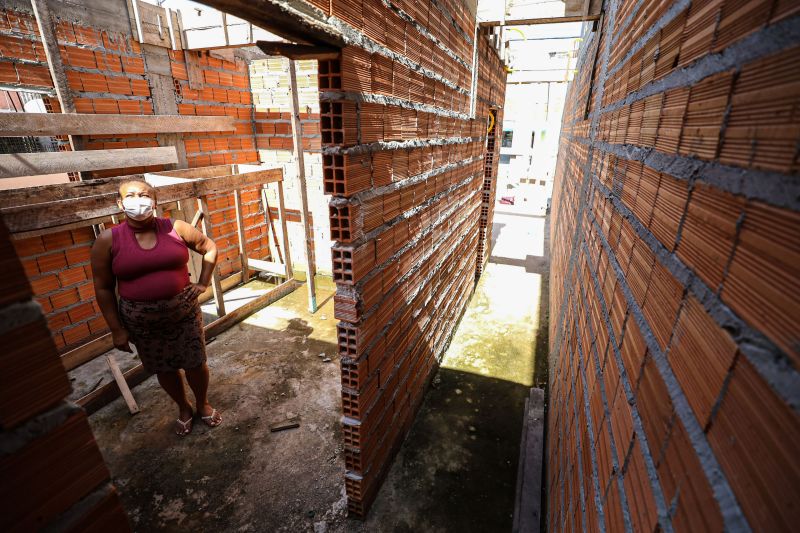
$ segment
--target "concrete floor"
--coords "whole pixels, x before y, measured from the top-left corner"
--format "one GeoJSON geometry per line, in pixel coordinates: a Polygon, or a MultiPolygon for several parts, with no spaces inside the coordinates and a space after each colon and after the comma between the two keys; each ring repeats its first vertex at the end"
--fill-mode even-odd
{"type": "MultiPolygon", "coordinates": [[[[218,336],[208,347],[212,402],[223,414],[224,424],[215,430],[196,423],[193,433],[182,440],[171,433],[176,410],[152,377],[133,390],[142,412],[131,417],[120,399],[93,414],[89,419],[135,531],[328,531],[332,532],[433,531],[510,531],[524,403],[543,352],[536,354],[536,346],[546,346],[546,317],[538,314],[543,303],[546,309],[545,218],[496,213],[493,254],[407,440],[396,459],[366,521],[346,519],[341,440],[340,380],[331,290],[317,293],[321,307],[314,316],[308,312],[305,286],[218,336]],[[276,433],[269,432],[269,424],[300,415],[300,428],[276,433]],[[322,354],[333,360],[325,363],[322,354]]],[[[262,289],[257,283],[240,289],[231,298],[248,298],[262,289]]],[[[83,377],[80,382],[92,382],[94,377],[83,377]]]]}
{"type": "Polygon", "coordinates": [[[312,316],[307,309],[307,294],[304,286],[225,332],[208,345],[208,358],[211,371],[210,401],[223,413],[224,423],[214,430],[196,422],[192,434],[182,439],[171,433],[176,410],[153,376],[133,390],[142,412],[131,417],[120,399],[91,415],[89,419],[135,531],[312,531],[314,522],[344,521],[343,474],[340,421],[341,417],[340,381],[331,291],[318,291],[319,310],[312,316]],[[301,427],[271,434],[268,425],[299,415],[301,427]]]}
{"type": "Polygon", "coordinates": [[[496,212],[493,230],[494,245],[488,266],[482,276],[407,439],[396,459],[366,521],[360,524],[347,524],[335,531],[452,532],[506,532],[511,530],[525,399],[533,383],[536,359],[545,360],[546,351],[546,316],[540,315],[541,306],[547,307],[546,299],[545,218],[496,212]]]}

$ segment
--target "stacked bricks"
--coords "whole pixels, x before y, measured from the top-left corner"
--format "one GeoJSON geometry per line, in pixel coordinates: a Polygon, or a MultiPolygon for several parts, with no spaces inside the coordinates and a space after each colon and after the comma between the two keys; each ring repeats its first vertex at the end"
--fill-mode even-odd
{"type": "Polygon", "coordinates": [[[106,333],[108,329],[96,301],[90,264],[90,250],[95,238],[91,226],[13,241],[15,251],[21,262],[37,303],[46,319],[57,349],[63,351],[106,333]]]}
{"type": "Polygon", "coordinates": [[[496,132],[502,129],[499,122],[501,113],[495,109],[491,109],[489,124],[490,128],[487,135],[486,153],[484,159],[484,177],[482,191],[481,218],[480,218],[478,251],[476,263],[476,278],[482,274],[491,253],[491,239],[497,181],[497,175],[499,167],[499,147],[496,142],[496,132]]]}
{"type": "Polygon", "coordinates": [[[346,46],[338,59],[319,61],[318,72],[324,191],[332,197],[329,204],[333,278],[338,288],[334,297],[341,365],[346,470],[345,481],[350,513],[364,517],[413,421],[432,373],[440,360],[472,292],[479,243],[486,145],[486,122],[490,106],[501,107],[505,81],[500,60],[483,37],[474,43],[475,20],[462,3],[368,1],[314,2],[324,16],[337,19],[360,45],[346,46]],[[474,45],[478,48],[479,68],[492,74],[477,81],[482,98],[470,92],[474,45]]]}
{"type": "Polygon", "coordinates": [[[796,2],[719,0],[692,2],[610,2],[598,32],[587,30],[563,120],[551,226],[550,366],[547,459],[548,528],[618,531],[792,530],[799,519],[800,469],[793,453],[800,435],[800,350],[800,215],[798,167],[800,84],[800,11],[796,2]]]}
{"type": "MultiPolygon", "coordinates": [[[[286,204],[289,209],[300,210],[299,181],[297,175],[297,162],[293,154],[292,107],[288,59],[275,57],[267,59],[250,61],[249,72],[253,98],[256,139],[260,160],[271,167],[279,167],[283,169],[286,204]]],[[[295,61],[296,76],[305,167],[306,191],[312,229],[313,251],[315,266],[318,273],[331,274],[330,237],[327,200],[323,189],[322,170],[318,68],[317,60],[295,61]]],[[[291,242],[305,242],[305,232],[298,219],[298,224],[291,224],[287,228],[291,242]]],[[[294,246],[290,251],[295,264],[304,268],[305,262],[305,250],[303,246],[294,246]]],[[[271,196],[270,205],[277,205],[277,200],[271,196]]],[[[279,224],[276,229],[281,232],[279,224]]]]}
{"type": "MultiPolygon", "coordinates": [[[[129,34],[98,29],[66,20],[58,20],[56,27],[56,35],[69,89],[72,94],[76,113],[153,115],[153,107],[145,74],[144,60],[140,46],[129,34]]],[[[0,12],[0,83],[31,91],[52,90],[53,86],[35,19],[31,13],[5,9],[0,12]]],[[[138,134],[136,135],[98,136],[84,137],[84,149],[142,148],[159,145],[154,134],[138,134]]],[[[58,99],[45,96],[43,100],[48,112],[61,112],[58,99]]],[[[163,170],[163,164],[147,167],[125,169],[129,173],[163,170]]],[[[96,176],[118,175],[119,170],[95,171],[96,176]]],[[[59,137],[60,149],[68,151],[67,137],[59,137]]]]}
{"type": "MultiPolygon", "coordinates": [[[[247,63],[238,57],[231,61],[214,56],[212,52],[186,52],[169,50],[169,65],[178,112],[183,115],[216,116],[228,115],[237,119],[235,132],[198,132],[183,135],[188,167],[237,163],[259,163],[253,127],[252,102],[247,63]],[[191,89],[184,53],[193,55],[202,77],[202,88],[191,89]]],[[[150,115],[154,113],[150,82],[142,47],[129,32],[114,31],[60,19],[55,30],[68,84],[77,113],[150,115]]],[[[34,17],[31,13],[3,9],[0,13],[0,82],[26,89],[39,90],[53,87],[34,17]]],[[[106,136],[83,136],[83,150],[155,147],[160,145],[155,133],[106,136]]],[[[91,176],[99,177],[164,170],[163,164],[144,167],[95,171],[91,176]]],[[[61,112],[57,99],[45,97],[45,102],[51,112],[61,112]]]]}
{"type": "MultiPolygon", "coordinates": [[[[225,60],[209,52],[168,51],[168,61],[178,113],[188,115],[230,115],[236,118],[236,131],[232,133],[195,133],[183,135],[188,165],[192,167],[236,163],[259,163],[258,143],[270,143],[270,137],[279,135],[266,128],[259,133],[254,115],[248,64],[241,59],[225,60]],[[190,54],[202,77],[202,89],[191,89],[185,54],[190,54]]],[[[95,236],[89,226],[81,228],[13,241],[37,300],[41,306],[58,350],[64,353],[108,332],[95,300],[88,255],[95,236]]],[[[70,90],[78,113],[153,114],[153,104],[148,81],[148,72],[142,48],[129,32],[95,28],[75,21],[58,20],[56,32],[70,90]]],[[[53,87],[32,12],[0,10],[0,82],[26,89],[45,89],[53,87]]],[[[220,274],[225,277],[240,271],[233,193],[225,193],[208,197],[213,236],[220,248],[220,274]]],[[[257,188],[242,189],[244,225],[249,256],[258,259],[270,259],[265,215],[257,188]]],[[[156,134],[85,136],[83,149],[108,149],[159,146],[156,134]]],[[[96,172],[93,177],[159,171],[164,166],[156,166],[96,172]]],[[[50,112],[60,112],[57,99],[45,97],[45,102],[50,112]]],[[[314,220],[327,220],[327,205],[322,205],[314,220]]],[[[289,117],[281,116],[281,121],[289,124],[289,117]]],[[[291,137],[281,133],[282,142],[291,137]]],[[[326,226],[320,232],[329,233],[326,226]]],[[[321,176],[321,162],[317,164],[321,176]]]]}
{"type": "Polygon", "coordinates": [[[253,106],[247,62],[235,56],[232,61],[213,55],[213,51],[193,51],[169,50],[170,66],[180,115],[215,116],[229,116],[236,119],[236,131],[232,134],[225,132],[198,132],[183,134],[189,168],[226,164],[257,164],[259,160],[253,129],[253,106]],[[198,83],[194,89],[188,75],[186,63],[188,54],[195,56],[187,59],[196,64],[202,77],[202,84],[198,83]]]}
{"type": "MultiPolygon", "coordinates": [[[[239,240],[236,221],[235,202],[233,193],[222,193],[209,196],[207,200],[211,225],[210,236],[218,247],[218,273],[224,278],[241,271],[241,262],[239,252],[239,240]]],[[[243,188],[240,192],[247,256],[254,259],[271,259],[269,242],[270,236],[267,215],[264,210],[259,186],[243,188]]]]}
{"type": "Polygon", "coordinates": [[[110,476],[93,436],[84,411],[65,401],[70,391],[70,385],[39,307],[35,301],[23,268],[15,254],[7,229],[0,218],[0,268],[3,273],[0,295],[0,340],[4,348],[0,364],[3,376],[0,388],[0,441],[3,451],[0,467],[3,483],[4,511],[0,520],[0,526],[6,531],[36,530],[52,527],[73,531],[130,531],[129,526],[118,496],[110,481],[110,476]]]}

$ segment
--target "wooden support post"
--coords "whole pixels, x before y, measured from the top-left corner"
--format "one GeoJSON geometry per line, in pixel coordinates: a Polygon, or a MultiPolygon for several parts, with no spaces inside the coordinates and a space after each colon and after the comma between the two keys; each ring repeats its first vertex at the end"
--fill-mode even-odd
{"type": "Polygon", "coordinates": [[[273,221],[270,214],[270,208],[268,200],[266,188],[262,187],[261,190],[261,197],[264,211],[266,216],[266,220],[268,224],[272,234],[278,258],[281,263],[285,263],[274,225],[273,221]]]}
{"type": "Polygon", "coordinates": [[[111,354],[106,355],[106,360],[115,380],[131,414],[135,414],[140,411],[122,372],[113,355],[111,354]]]}
{"type": "Polygon", "coordinates": [[[225,44],[226,46],[230,45],[230,41],[229,36],[227,20],[227,15],[225,11],[221,11],[222,20],[222,24],[224,36],[225,44]]]}
{"type": "Polygon", "coordinates": [[[287,278],[293,278],[293,271],[287,226],[287,217],[285,207],[283,184],[281,180],[277,185],[278,193],[278,209],[282,230],[282,238],[284,246],[284,252],[287,278]]]}
{"type": "MultiPolygon", "coordinates": [[[[217,267],[215,266],[212,276],[212,289],[214,296],[218,317],[222,317],[226,315],[223,292],[217,267]]],[[[199,209],[202,213],[201,226],[203,234],[213,239],[208,206],[207,205],[206,197],[203,196],[197,200],[199,209]]]]}
{"type": "Polygon", "coordinates": [[[292,98],[292,113],[293,147],[297,163],[298,182],[301,200],[301,222],[304,229],[308,295],[310,312],[314,313],[317,309],[315,286],[315,267],[313,259],[313,233],[308,218],[308,204],[305,175],[302,132],[302,126],[300,120],[299,99],[295,64],[294,60],[289,60],[290,86],[292,98]]]}
{"type": "Polygon", "coordinates": [[[241,194],[239,189],[234,189],[235,209],[238,239],[239,243],[239,251],[241,263],[243,284],[249,280],[249,273],[248,260],[246,246],[246,237],[244,227],[242,208],[241,194]]]}
{"type": "MultiPolygon", "coordinates": [[[[46,0],[31,0],[31,4],[36,20],[50,73],[62,113],[75,113],[76,109],[69,87],[61,57],[55,30],[55,22],[46,0]]],[[[82,146],[81,139],[70,135],[69,140],[72,150],[80,150],[82,146]]]]}

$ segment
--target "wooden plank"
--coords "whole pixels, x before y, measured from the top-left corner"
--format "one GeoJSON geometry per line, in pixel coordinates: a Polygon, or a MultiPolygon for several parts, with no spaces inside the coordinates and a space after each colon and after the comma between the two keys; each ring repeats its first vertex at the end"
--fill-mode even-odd
{"type": "Polygon", "coordinates": [[[144,174],[132,174],[118,177],[101,178],[53,185],[46,185],[4,190],[0,191],[0,209],[4,208],[78,198],[100,194],[117,192],[122,183],[132,180],[144,180],[144,174]]]}
{"type": "Polygon", "coordinates": [[[536,533],[540,532],[541,512],[543,459],[544,455],[544,389],[532,388],[529,397],[526,401],[525,416],[521,441],[515,508],[514,513],[512,531],[516,533],[536,533]]]}
{"type": "Polygon", "coordinates": [[[21,240],[33,237],[41,236],[68,230],[81,228],[113,222],[113,217],[107,216],[102,216],[77,222],[56,226],[18,233],[12,234],[12,240],[21,240]]]}
{"type": "Polygon", "coordinates": [[[274,274],[282,277],[286,277],[286,271],[285,264],[274,262],[255,259],[250,258],[249,261],[249,266],[251,269],[274,274]]]}
{"type": "Polygon", "coordinates": [[[234,170],[232,165],[228,164],[219,165],[204,167],[159,171],[151,174],[161,176],[194,179],[225,176],[237,174],[234,170]]]}
{"type": "Polygon", "coordinates": [[[269,41],[258,41],[257,45],[265,54],[273,56],[282,56],[294,60],[321,60],[338,59],[341,52],[339,48],[327,46],[321,46],[303,45],[288,43],[269,41]]]}
{"type": "MultiPolygon", "coordinates": [[[[77,404],[84,408],[88,414],[92,414],[121,395],[119,388],[116,381],[112,381],[77,400],[77,404]]],[[[152,375],[145,371],[143,365],[139,364],[123,373],[123,377],[130,388],[135,387],[152,375]]]]}
{"type": "Polygon", "coordinates": [[[280,244],[279,243],[273,220],[270,214],[270,208],[266,189],[262,187],[260,192],[265,216],[273,237],[275,247],[278,258],[281,263],[285,263],[282,253],[280,244]]]}
{"type": "Polygon", "coordinates": [[[280,422],[274,423],[269,426],[271,432],[278,432],[286,430],[300,427],[300,416],[294,416],[296,417],[289,418],[280,422]]]}
{"type": "MultiPolygon", "coordinates": [[[[9,229],[13,233],[36,230],[100,217],[121,214],[116,202],[118,195],[117,191],[80,198],[1,208],[0,213],[3,217],[9,229]]],[[[279,182],[283,179],[281,169],[266,169],[242,174],[201,179],[156,187],[158,205],[217,193],[230,191],[237,187],[244,188],[252,185],[279,182]]]]}
{"type": "Polygon", "coordinates": [[[300,118],[299,100],[295,61],[289,60],[290,88],[292,99],[292,115],[293,149],[297,164],[298,185],[301,201],[301,208],[300,212],[305,238],[305,251],[309,307],[310,313],[315,313],[317,309],[315,282],[315,275],[316,271],[313,256],[313,231],[309,222],[308,211],[307,187],[306,183],[302,131],[302,126],[300,118]]]}
{"type": "Polygon", "coordinates": [[[244,282],[249,281],[249,275],[248,260],[246,246],[246,238],[243,219],[241,193],[239,189],[234,189],[235,210],[237,233],[239,244],[239,251],[242,271],[244,282]]]}
{"type": "MultiPolygon", "coordinates": [[[[224,293],[221,286],[218,267],[215,265],[212,277],[212,289],[214,297],[216,309],[218,317],[224,317],[226,313],[224,301],[224,293]]],[[[197,199],[198,209],[204,214],[201,218],[201,227],[203,234],[213,240],[213,233],[207,201],[205,195],[197,199]]]]}
{"type": "Polygon", "coordinates": [[[542,24],[567,23],[593,21],[599,20],[600,16],[598,13],[594,15],[553,17],[537,18],[522,19],[499,21],[486,21],[479,24],[481,28],[499,27],[508,26],[537,25],[542,24]]]}
{"type": "Polygon", "coordinates": [[[112,353],[105,357],[115,381],[124,399],[131,414],[136,414],[140,411],[120,368],[115,359],[112,353]]]}
{"type": "Polygon", "coordinates": [[[174,147],[148,147],[105,150],[94,150],[59,152],[20,153],[12,154],[0,154],[0,178],[9,178],[13,177],[112,169],[147,166],[161,164],[175,164],[179,161],[174,147]]]}
{"type": "Polygon", "coordinates": [[[143,115],[80,114],[76,113],[1,113],[0,118],[0,136],[46,136],[69,135],[95,135],[194,132],[232,132],[236,129],[234,117],[226,116],[143,115]]]}
{"type": "Polygon", "coordinates": [[[87,362],[92,360],[113,348],[113,342],[111,334],[109,333],[98,338],[61,355],[61,362],[67,372],[68,372],[87,362]]]}
{"type": "Polygon", "coordinates": [[[289,279],[271,290],[229,313],[206,326],[206,333],[207,337],[213,337],[224,331],[264,307],[280,299],[295,290],[299,284],[294,279],[289,279]]]}
{"type": "Polygon", "coordinates": [[[199,61],[198,53],[191,50],[186,50],[184,54],[189,88],[193,90],[201,90],[205,88],[204,77],[203,71],[199,61]]]}
{"type": "MultiPolygon", "coordinates": [[[[287,217],[286,213],[283,186],[283,182],[278,182],[278,212],[282,230],[282,237],[284,248],[285,265],[287,278],[293,278],[293,271],[291,255],[289,245],[289,239],[287,227],[287,217]]],[[[267,212],[268,219],[270,216],[269,212],[267,212]]]]}
{"type": "Polygon", "coordinates": [[[190,223],[192,227],[197,227],[197,225],[203,217],[204,216],[202,211],[198,210],[197,210],[194,215],[190,223]]]}

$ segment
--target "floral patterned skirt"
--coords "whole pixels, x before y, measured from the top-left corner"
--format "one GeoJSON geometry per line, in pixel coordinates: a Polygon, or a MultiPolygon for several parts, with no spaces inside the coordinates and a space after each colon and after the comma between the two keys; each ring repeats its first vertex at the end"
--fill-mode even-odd
{"type": "Polygon", "coordinates": [[[202,365],[206,360],[204,331],[201,308],[197,299],[189,296],[191,284],[174,297],[167,300],[145,301],[135,301],[119,298],[119,313],[122,324],[128,332],[131,341],[135,346],[145,370],[151,373],[169,372],[181,369],[190,369],[202,365]]]}

